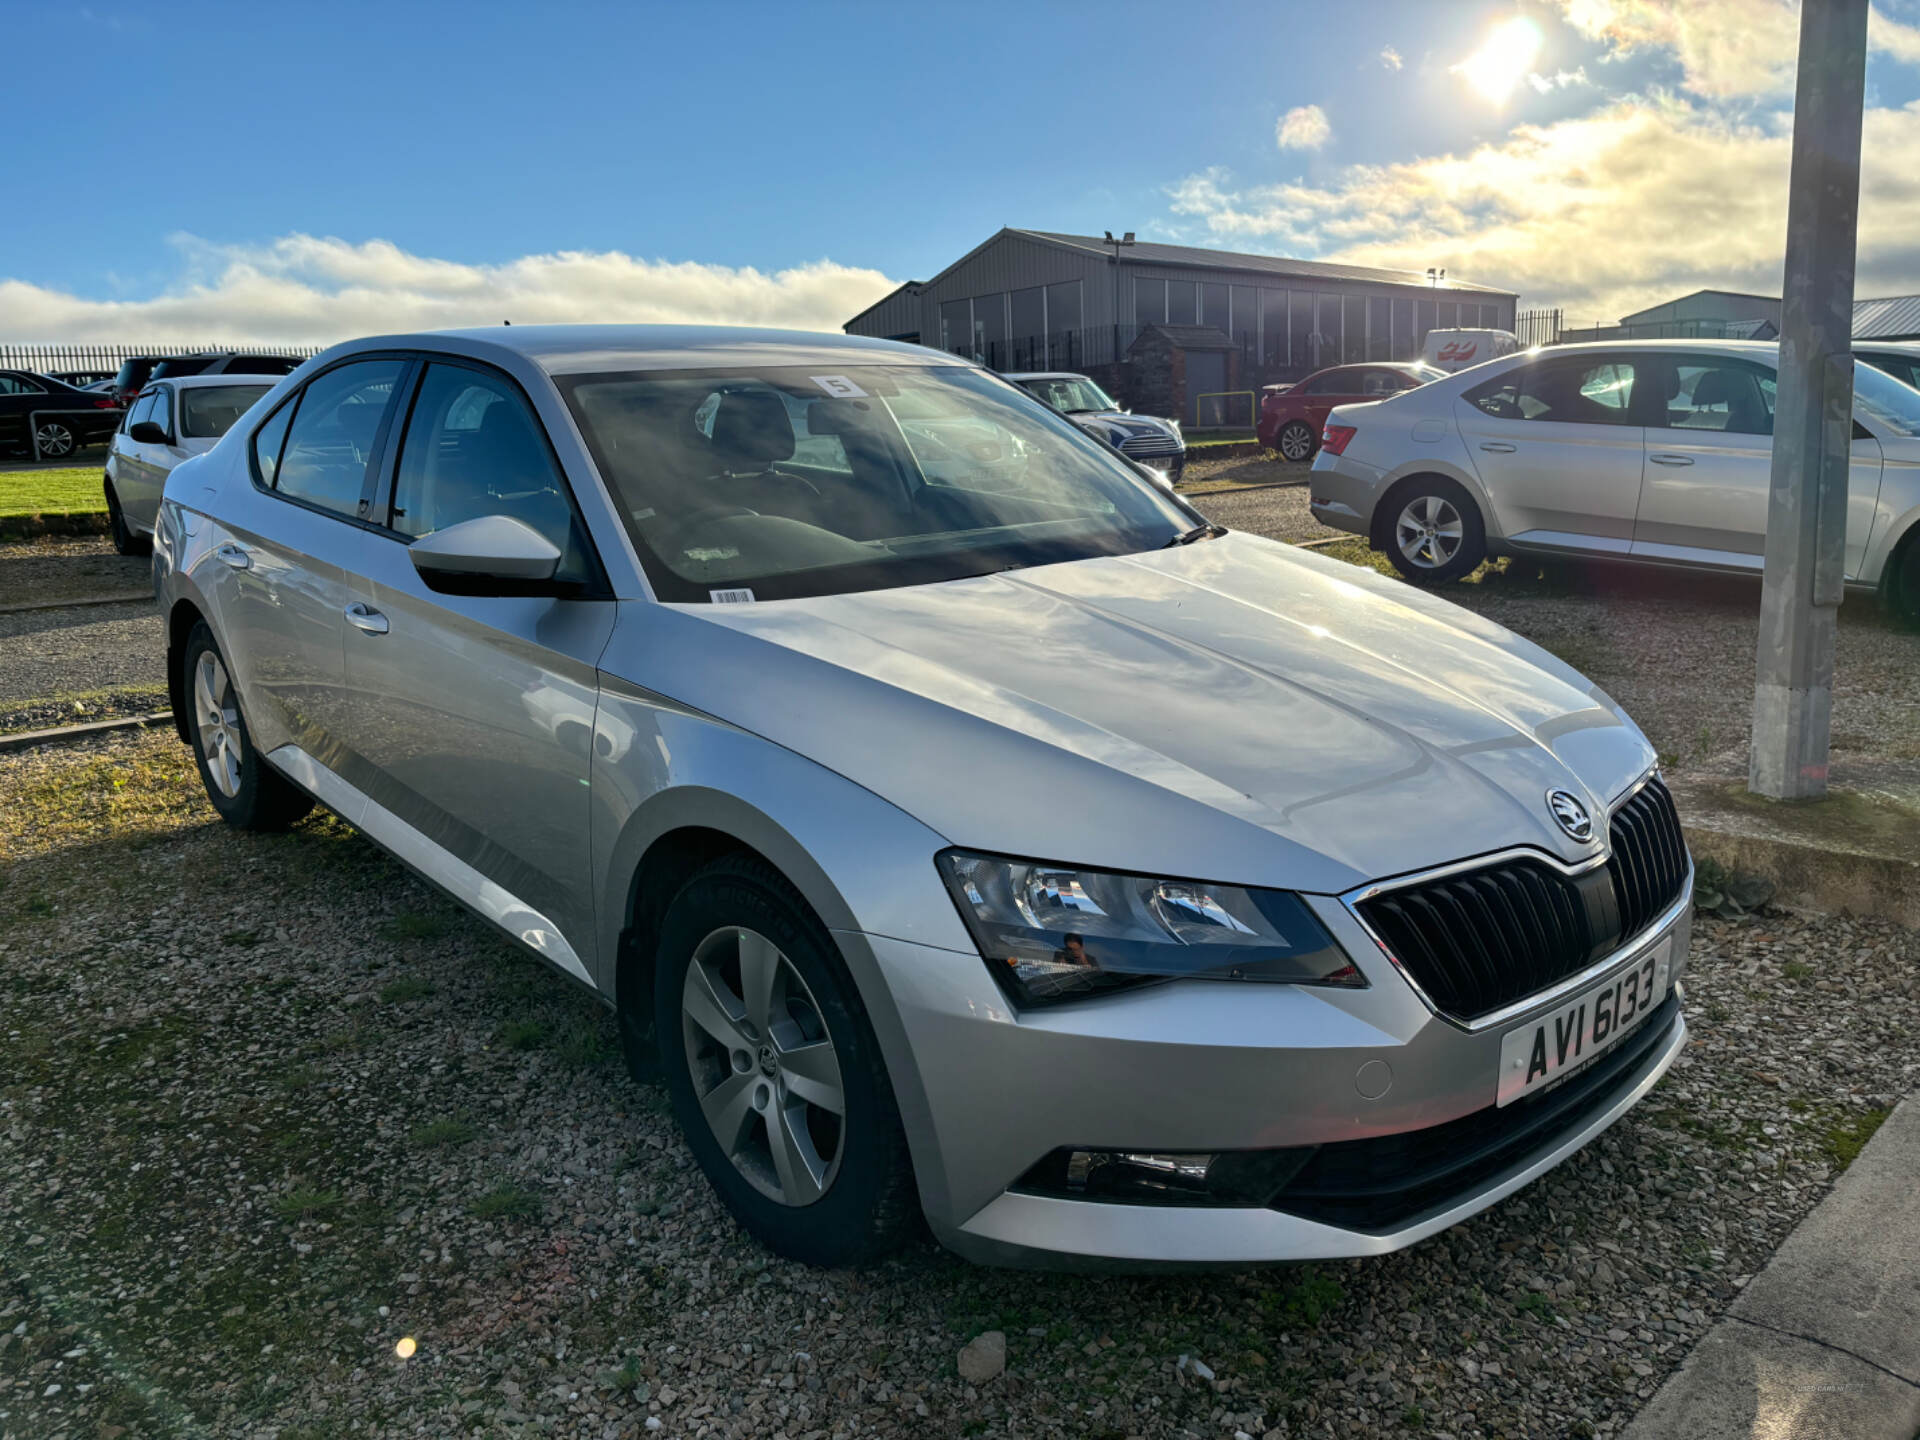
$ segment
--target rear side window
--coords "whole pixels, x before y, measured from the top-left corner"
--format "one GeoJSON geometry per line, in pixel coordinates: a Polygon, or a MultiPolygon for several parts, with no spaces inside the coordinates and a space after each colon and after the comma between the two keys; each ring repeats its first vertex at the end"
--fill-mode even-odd
{"type": "Polygon", "coordinates": [[[538,422],[509,383],[484,372],[453,365],[429,364],[415,400],[402,445],[395,485],[391,526],[401,534],[416,538],[482,516],[504,515],[524,522],[561,549],[563,560],[556,578],[581,582],[590,576],[589,554],[564,483],[556,469],[538,422]]]}
{"type": "Polygon", "coordinates": [[[404,365],[399,359],[377,359],[343,364],[315,378],[302,392],[272,484],[278,492],[347,517],[358,517],[368,488],[369,472],[381,423],[404,365]]]}
{"type": "Polygon", "coordinates": [[[1402,390],[1410,387],[1411,382],[1394,372],[1379,370],[1366,371],[1362,383],[1359,389],[1361,394],[1369,396],[1384,396],[1396,394],[1402,390]]]}
{"type": "Polygon", "coordinates": [[[1772,435],[1776,379],[1770,372],[1764,374],[1744,365],[1703,360],[1674,364],[1666,404],[1665,424],[1669,428],[1753,435],[1772,435]]]}
{"type": "Polygon", "coordinates": [[[261,385],[183,387],[180,392],[180,430],[183,438],[217,438],[224,435],[267,389],[261,385]]]}
{"type": "Polygon", "coordinates": [[[1307,383],[1302,389],[1302,393],[1315,395],[1350,393],[1351,376],[1337,373],[1318,376],[1307,383]]]}
{"type": "Polygon", "coordinates": [[[1503,419],[1566,423],[1628,424],[1637,369],[1632,362],[1612,358],[1591,360],[1553,360],[1513,370],[1469,392],[1466,399],[1492,417],[1503,419]]]}
{"type": "Polygon", "coordinates": [[[294,410],[294,401],[289,401],[282,404],[272,417],[255,432],[252,444],[255,467],[261,483],[269,488],[273,488],[285,438],[294,410]]]}

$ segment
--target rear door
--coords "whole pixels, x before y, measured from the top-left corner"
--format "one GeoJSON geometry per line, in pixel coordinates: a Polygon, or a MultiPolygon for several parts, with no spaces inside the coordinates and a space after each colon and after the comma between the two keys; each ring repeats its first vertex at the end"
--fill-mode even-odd
{"type": "Polygon", "coordinates": [[[29,418],[32,411],[38,408],[44,397],[41,388],[25,377],[11,372],[0,373],[0,449],[31,448],[32,442],[29,418]]]}
{"type": "Polygon", "coordinates": [[[1643,471],[1643,433],[1633,410],[1644,366],[1631,354],[1602,352],[1551,356],[1506,371],[1469,391],[1456,403],[1460,429],[1494,511],[1494,528],[1518,544],[1549,550],[1627,555],[1630,551],[1643,471]]]}
{"type": "Polygon", "coordinates": [[[378,456],[388,440],[388,413],[411,363],[401,356],[350,358],[318,375],[272,413],[249,437],[252,484],[222,507],[225,534],[214,548],[222,638],[263,750],[293,743],[324,766],[334,764],[345,725],[344,616],[375,539],[368,521],[378,456]]]}
{"type": "Polygon", "coordinates": [[[426,362],[403,422],[395,425],[397,456],[387,466],[381,528],[368,549],[365,577],[354,585],[344,633],[350,720],[341,734],[345,777],[410,829],[417,863],[571,974],[591,980],[595,942],[588,785],[598,693],[597,662],[611,632],[616,608],[541,424],[514,380],[491,368],[436,355],[426,362]],[[444,593],[426,585],[407,554],[412,540],[463,521],[498,514],[521,520],[552,540],[564,555],[559,577],[575,587],[569,596],[444,593]]]}

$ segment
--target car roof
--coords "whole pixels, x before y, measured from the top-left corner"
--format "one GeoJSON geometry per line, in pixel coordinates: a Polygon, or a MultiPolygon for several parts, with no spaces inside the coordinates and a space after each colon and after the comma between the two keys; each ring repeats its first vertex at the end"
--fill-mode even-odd
{"type": "Polygon", "coordinates": [[[1542,351],[1574,353],[1585,351],[1710,351],[1736,355],[1771,355],[1777,353],[1778,344],[1774,341],[1719,339],[1650,338],[1556,344],[1540,347],[1542,351]]]}
{"type": "Polygon", "coordinates": [[[364,337],[327,352],[323,358],[368,349],[442,349],[455,340],[459,354],[518,354],[553,375],[636,369],[662,370],[818,364],[869,363],[969,367],[969,361],[913,344],[836,333],[742,327],[607,324],[504,326],[364,337]]]}
{"type": "Polygon", "coordinates": [[[177,376],[167,376],[151,382],[149,388],[162,385],[178,387],[229,387],[239,385],[258,385],[264,388],[270,388],[279,383],[283,376],[223,372],[209,374],[205,373],[177,376]]]}

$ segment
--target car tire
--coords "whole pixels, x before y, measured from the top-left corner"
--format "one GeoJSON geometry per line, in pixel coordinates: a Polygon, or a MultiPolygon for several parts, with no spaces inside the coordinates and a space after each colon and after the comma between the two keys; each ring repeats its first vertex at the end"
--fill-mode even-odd
{"type": "Polygon", "coordinates": [[[212,806],[230,826],[244,830],[269,832],[284,830],[310,812],[316,801],[266,764],[251,740],[228,669],[208,626],[202,621],[194,626],[184,650],[181,692],[188,706],[187,729],[203,783],[212,806]]]}
{"type": "Polygon", "coordinates": [[[56,459],[68,457],[78,448],[74,431],[63,422],[50,420],[38,423],[34,429],[34,437],[38,444],[38,454],[43,459],[56,459]]]}
{"type": "Polygon", "coordinates": [[[1275,448],[1282,458],[1290,462],[1296,463],[1311,459],[1319,447],[1318,436],[1310,426],[1300,420],[1292,420],[1283,425],[1276,437],[1275,448]]]}
{"type": "Polygon", "coordinates": [[[105,496],[108,509],[111,539],[116,552],[123,556],[137,556],[150,552],[151,541],[135,532],[127,523],[110,478],[104,481],[105,496]]]}
{"type": "Polygon", "coordinates": [[[1475,570],[1486,556],[1484,521],[1476,503],[1462,486],[1441,476],[1421,476],[1395,489],[1388,499],[1379,534],[1380,544],[1404,578],[1421,585],[1439,585],[1459,579],[1475,570]]]}
{"type": "Polygon", "coordinates": [[[1900,545],[1889,563],[1886,584],[1886,596],[1888,607],[1897,623],[1908,628],[1920,629],[1920,530],[1916,530],[1900,545]]]}
{"type": "Polygon", "coordinates": [[[736,1221],[771,1250],[804,1263],[837,1267],[870,1261],[901,1244],[918,1218],[912,1173],[899,1113],[871,1025],[847,969],[828,931],[784,877],[756,857],[721,857],[695,874],[674,897],[663,921],[654,972],[655,1034],[661,1068],[677,1121],[703,1171],[736,1221]]]}

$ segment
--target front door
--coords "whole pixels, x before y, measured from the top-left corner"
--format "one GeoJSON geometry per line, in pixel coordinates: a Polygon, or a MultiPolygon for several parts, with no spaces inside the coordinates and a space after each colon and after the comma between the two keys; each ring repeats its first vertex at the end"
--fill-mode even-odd
{"type": "Polygon", "coordinates": [[[446,856],[464,868],[451,884],[503,926],[583,981],[593,975],[595,934],[588,786],[598,690],[597,662],[612,629],[616,607],[598,583],[598,566],[538,421],[512,381],[495,371],[436,359],[424,367],[395,463],[385,528],[375,537],[345,625],[346,675],[350,701],[341,774],[433,848],[414,861],[443,879],[446,856]],[[560,576],[578,584],[580,597],[448,594],[429,588],[409,561],[408,546],[417,537],[490,513],[520,519],[551,539],[564,553],[560,576]]]}
{"type": "Polygon", "coordinates": [[[1226,354],[1218,351],[1187,351],[1185,355],[1185,368],[1188,397],[1186,423],[1197,426],[1221,426],[1225,424],[1226,354]]]}
{"type": "Polygon", "coordinates": [[[1643,467],[1643,430],[1631,420],[1640,365],[1629,355],[1554,356],[1508,371],[1466,393],[1456,407],[1462,435],[1490,501],[1498,531],[1517,543],[1543,549],[1625,555],[1631,549],[1643,467]]]}

